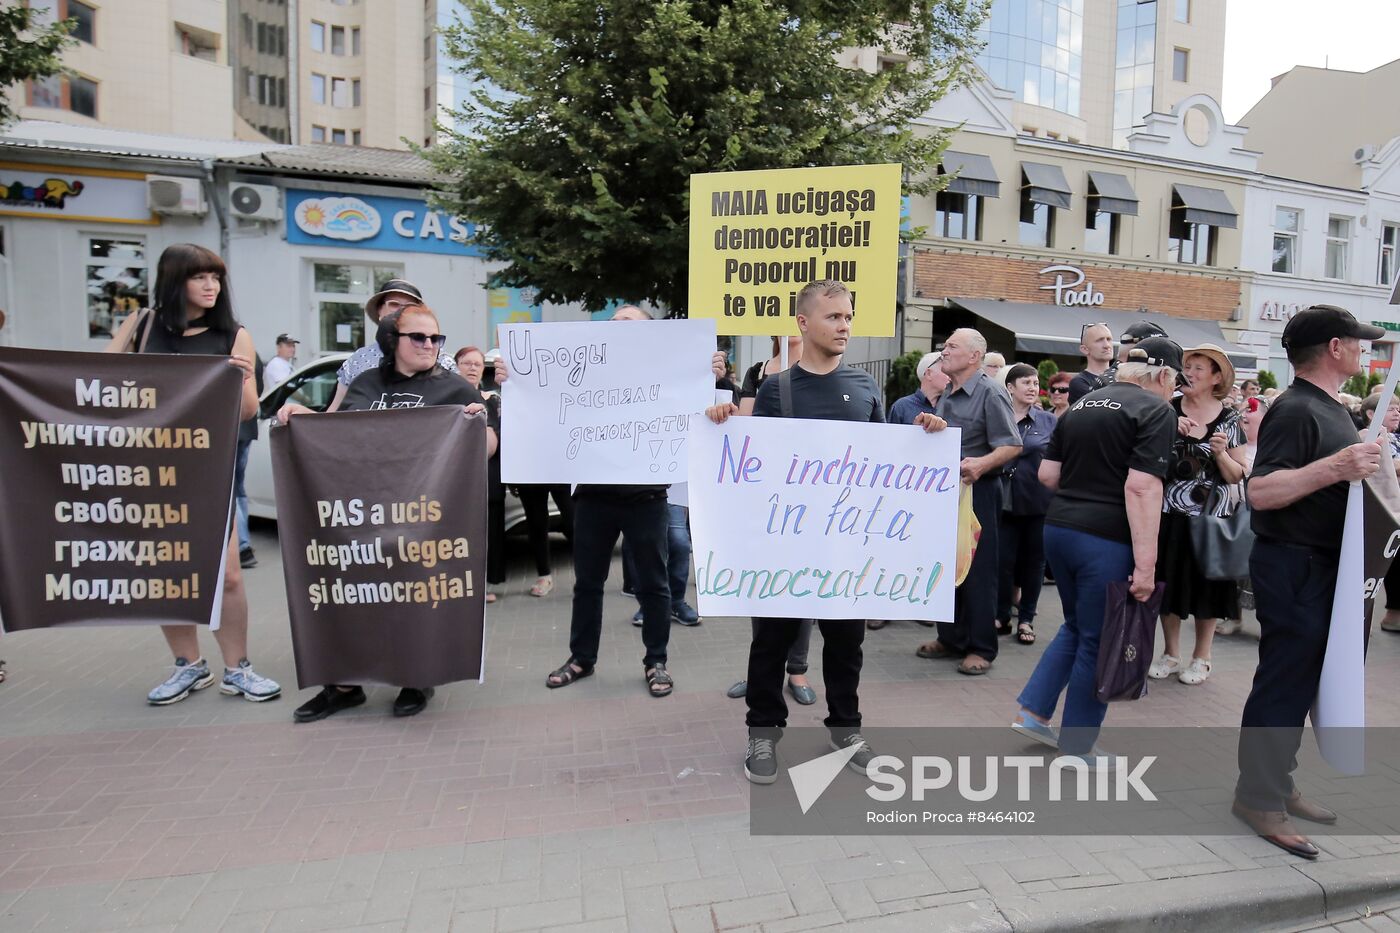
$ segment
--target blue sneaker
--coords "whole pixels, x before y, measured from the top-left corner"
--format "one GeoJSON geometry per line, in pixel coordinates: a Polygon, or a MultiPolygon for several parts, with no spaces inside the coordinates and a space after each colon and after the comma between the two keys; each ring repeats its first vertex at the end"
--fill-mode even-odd
{"type": "Polygon", "coordinates": [[[280,697],[281,689],[278,683],[255,672],[246,658],[241,660],[237,668],[230,669],[226,667],[221,686],[221,692],[228,695],[242,695],[245,699],[255,702],[262,702],[280,697]]]}
{"type": "Polygon", "coordinates": [[[632,617],[631,622],[634,627],[642,627],[644,618],[643,611],[639,608],[632,617]]]}
{"type": "Polygon", "coordinates": [[[212,685],[215,679],[206,661],[202,658],[193,663],[182,657],[176,659],[173,674],[162,683],[148,693],[148,703],[152,705],[169,705],[183,700],[195,691],[204,689],[212,685]]]}
{"type": "Polygon", "coordinates": [[[701,617],[697,611],[683,600],[677,603],[673,603],[671,607],[671,617],[673,621],[685,626],[695,626],[701,624],[701,617]]]}
{"type": "Polygon", "coordinates": [[[1055,730],[1047,724],[1041,722],[1025,712],[1021,710],[1011,725],[1012,729],[1028,738],[1053,748],[1059,748],[1059,737],[1055,730]]]}

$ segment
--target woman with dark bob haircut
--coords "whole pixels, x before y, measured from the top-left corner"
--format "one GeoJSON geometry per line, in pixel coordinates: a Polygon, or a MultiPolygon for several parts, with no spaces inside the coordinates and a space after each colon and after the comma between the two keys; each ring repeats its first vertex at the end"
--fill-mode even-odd
{"type": "MultiPolygon", "coordinates": [[[[225,264],[216,253],[196,244],[176,244],[164,250],[157,264],[154,309],[127,316],[105,351],[225,356],[244,373],[239,421],[255,418],[259,407],[254,380],[255,349],[252,338],[234,317],[225,264]]],[[[259,702],[280,697],[280,685],[256,673],[247,659],[248,604],[239,561],[237,534],[232,534],[227,550],[220,628],[214,632],[224,663],[221,692],[259,702]]],[[[147,695],[151,705],[170,705],[214,684],[216,676],[200,653],[196,625],[162,625],[162,629],[175,661],[172,674],[147,695]]]]}

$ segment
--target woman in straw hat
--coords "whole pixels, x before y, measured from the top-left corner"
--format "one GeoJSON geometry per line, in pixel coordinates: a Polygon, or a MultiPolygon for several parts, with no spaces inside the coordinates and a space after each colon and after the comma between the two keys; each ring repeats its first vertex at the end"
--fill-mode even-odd
{"type": "Polygon", "coordinates": [[[1164,511],[1159,538],[1157,578],[1166,584],[1162,613],[1164,652],[1148,671],[1153,679],[1165,679],[1175,674],[1182,684],[1197,685],[1207,680],[1211,670],[1211,647],[1217,620],[1239,618],[1239,590],[1236,581],[1207,580],[1198,564],[1190,535],[1191,519],[1204,513],[1222,517],[1232,515],[1239,500],[1234,488],[1244,478],[1245,437],[1238,412],[1223,402],[1234,389],[1234,369],[1225,353],[1214,345],[1204,344],[1185,351],[1182,394],[1172,402],[1178,416],[1178,432],[1164,490],[1164,511]],[[1189,665],[1181,664],[1180,625],[1185,616],[1195,617],[1196,642],[1189,665]]]}

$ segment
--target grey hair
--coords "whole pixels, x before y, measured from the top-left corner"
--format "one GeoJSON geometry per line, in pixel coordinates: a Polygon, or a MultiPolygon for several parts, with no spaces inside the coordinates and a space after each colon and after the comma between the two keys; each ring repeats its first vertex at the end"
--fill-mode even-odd
{"type": "Polygon", "coordinates": [[[619,313],[625,310],[634,310],[641,314],[645,319],[650,320],[654,319],[653,315],[648,311],[635,304],[624,304],[614,310],[614,316],[619,313]]]}
{"type": "Polygon", "coordinates": [[[1160,366],[1137,362],[1119,363],[1116,376],[1116,380],[1120,382],[1131,382],[1145,387],[1157,384],[1162,373],[1169,373],[1174,383],[1178,374],[1174,368],[1167,366],[1160,366]]]}
{"type": "Polygon", "coordinates": [[[952,333],[949,337],[960,335],[966,336],[970,344],[975,351],[985,355],[988,346],[985,337],[978,331],[972,328],[959,328],[952,333]]]}
{"type": "Polygon", "coordinates": [[[941,351],[933,351],[923,355],[916,366],[916,374],[921,380],[928,370],[941,361],[942,354],[941,351]]]}

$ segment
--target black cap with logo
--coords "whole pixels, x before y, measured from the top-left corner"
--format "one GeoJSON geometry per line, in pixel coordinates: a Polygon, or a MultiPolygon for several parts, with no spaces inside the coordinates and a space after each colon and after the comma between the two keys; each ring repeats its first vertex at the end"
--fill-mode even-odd
{"type": "Polygon", "coordinates": [[[1128,352],[1125,363],[1141,363],[1152,366],[1167,366],[1180,373],[1183,368],[1183,350],[1176,342],[1165,336],[1149,336],[1137,341],[1128,352]]]}
{"type": "Polygon", "coordinates": [[[1168,337],[1166,331],[1158,325],[1149,321],[1141,321],[1128,326],[1118,340],[1121,345],[1130,346],[1150,337],[1168,337]]]}
{"type": "Polygon", "coordinates": [[[1375,340],[1385,336],[1386,331],[1382,328],[1361,323],[1349,312],[1337,306],[1320,304],[1309,307],[1295,314],[1285,327],[1281,343],[1285,349],[1297,349],[1326,343],[1335,338],[1354,338],[1368,340],[1375,340]]]}
{"type": "Polygon", "coordinates": [[[300,341],[285,333],[277,335],[279,336],[275,339],[277,344],[285,344],[296,345],[300,343],[300,341]]]}

